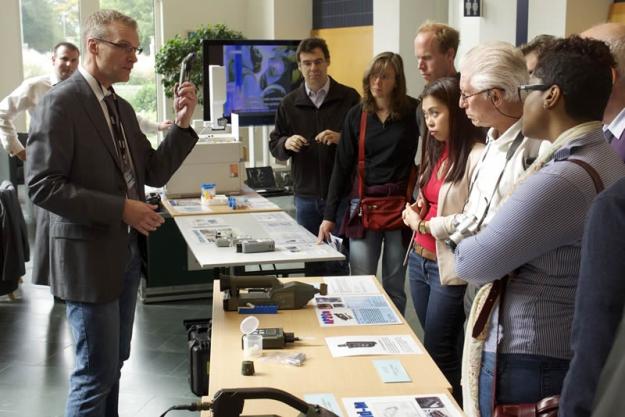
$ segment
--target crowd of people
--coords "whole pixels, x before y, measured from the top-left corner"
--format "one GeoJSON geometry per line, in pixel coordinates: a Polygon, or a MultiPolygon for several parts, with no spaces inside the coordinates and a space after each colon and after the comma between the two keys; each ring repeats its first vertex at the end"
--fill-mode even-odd
{"type": "MultiPolygon", "coordinates": [[[[425,87],[419,97],[407,96],[402,58],[391,51],[378,54],[364,72],[361,102],[344,111],[342,130],[334,130],[336,141],[321,143],[316,135],[323,130],[321,113],[313,111],[317,130],[307,136],[295,125],[290,125],[292,136],[282,135],[282,146],[272,147],[273,154],[283,160],[293,157],[294,176],[304,160],[322,174],[316,180],[305,174],[306,182],[329,181],[326,191],[314,195],[318,215],[324,216],[318,228],[318,242],[328,241],[334,232],[348,241],[350,274],[375,274],[381,264],[381,283],[400,312],[406,312],[405,280],[407,276],[413,304],[424,333],[424,345],[451,384],[455,398],[469,416],[490,417],[502,405],[531,404],[562,393],[559,416],[590,416],[599,377],[620,323],[625,295],[618,279],[622,261],[614,254],[614,263],[603,264],[596,245],[581,242],[601,235],[605,220],[584,234],[585,220],[598,193],[617,185],[625,173],[621,152],[625,115],[622,82],[625,34],[621,24],[605,24],[563,39],[543,34],[520,48],[501,41],[478,44],[459,59],[459,72],[454,67],[460,34],[447,25],[427,21],[416,31],[415,54],[425,87]],[[371,219],[370,198],[403,196],[406,192],[414,198],[396,212],[403,224],[387,222],[382,226],[371,219]],[[332,146],[334,161],[318,157],[322,147],[332,146]],[[590,332],[603,340],[599,346],[585,336],[590,332]],[[604,288],[594,288],[597,274],[602,274],[604,288]]],[[[330,55],[319,49],[318,84],[331,85],[324,62],[330,55]]],[[[321,110],[317,93],[331,95],[306,83],[307,101],[321,110]]],[[[294,106],[285,99],[278,114],[294,106]]],[[[611,200],[604,194],[598,201],[611,200]]],[[[619,246],[612,238],[611,249],[619,246]]]]}
{"type": "MultiPolygon", "coordinates": [[[[334,234],[343,236],[348,263],[306,264],[306,275],[373,275],[382,266],[381,283],[399,312],[407,310],[406,276],[415,312],[424,331],[424,345],[451,384],[455,398],[469,416],[490,417],[501,405],[530,404],[560,393],[559,412],[562,417],[590,416],[595,408],[606,414],[618,404],[611,382],[620,380],[613,368],[601,374],[606,362],[618,364],[622,356],[610,352],[614,342],[623,339],[624,261],[620,253],[620,233],[625,227],[622,191],[625,181],[625,25],[603,24],[564,39],[543,35],[518,48],[505,42],[482,43],[457,58],[460,34],[446,24],[427,22],[419,27],[414,41],[415,55],[425,86],[419,97],[408,96],[403,57],[391,51],[376,55],[364,72],[361,93],[329,77],[330,52],[323,38],[303,39],[295,54],[305,82],[281,101],[269,147],[276,159],[291,160],[297,221],[324,242],[334,234]],[[401,202],[382,215],[363,203],[370,198],[401,202]]],[[[85,20],[83,62],[78,68],[79,48],[65,42],[54,47],[55,75],[30,81],[0,103],[0,137],[8,153],[26,161],[27,183],[31,200],[45,212],[46,234],[36,238],[45,244],[45,274],[54,295],[65,300],[69,325],[75,340],[76,367],[71,376],[67,416],[117,415],[120,370],[129,353],[139,274],[138,237],[155,231],[163,221],[144,200],[143,185],[163,186],[198,140],[189,122],[197,101],[194,85],[187,82],[175,89],[176,121],[163,124],[167,137],[155,151],[144,136],[132,107],[114,92],[113,83],[128,81],[139,47],[136,21],[116,11],[100,10],[85,20]],[[26,149],[16,141],[11,119],[25,109],[34,111],[26,149]]]]}

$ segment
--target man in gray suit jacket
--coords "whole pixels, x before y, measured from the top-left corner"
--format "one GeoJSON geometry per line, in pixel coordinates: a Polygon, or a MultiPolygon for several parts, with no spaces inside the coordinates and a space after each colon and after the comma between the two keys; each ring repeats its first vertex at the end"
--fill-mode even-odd
{"type": "Polygon", "coordinates": [[[140,276],[140,258],[137,246],[138,233],[147,235],[164,223],[154,206],[144,203],[144,185],[163,186],[196,144],[197,136],[190,126],[192,114],[197,102],[194,85],[187,82],[177,88],[175,102],[176,122],[156,151],[141,132],[133,109],[126,101],[115,96],[111,84],[127,81],[140,50],[136,22],[131,18],[113,10],[100,10],[87,18],[84,25],[83,40],[85,51],[83,67],[43,98],[33,117],[27,149],[27,185],[33,202],[50,212],[51,287],[54,295],[66,301],[67,318],[75,340],[76,365],[70,379],[66,416],[117,416],[120,370],[129,354],[137,292],[140,276]]]}

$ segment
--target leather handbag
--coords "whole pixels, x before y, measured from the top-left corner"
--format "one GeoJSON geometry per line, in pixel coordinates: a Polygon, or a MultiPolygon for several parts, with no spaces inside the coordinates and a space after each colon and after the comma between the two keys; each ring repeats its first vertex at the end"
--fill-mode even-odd
{"type": "Polygon", "coordinates": [[[411,201],[412,190],[416,182],[416,169],[412,169],[406,190],[405,195],[371,196],[365,196],[364,178],[365,166],[365,139],[367,114],[364,110],[361,114],[359,138],[357,179],[358,183],[358,193],[360,201],[359,215],[362,220],[362,224],[365,229],[376,231],[387,230],[397,230],[405,227],[401,216],[402,212],[405,208],[406,203],[411,201]]]}
{"type": "Polygon", "coordinates": [[[554,395],[543,399],[536,403],[516,404],[500,404],[495,407],[493,417],[557,417],[559,404],[559,395],[554,395]]]}

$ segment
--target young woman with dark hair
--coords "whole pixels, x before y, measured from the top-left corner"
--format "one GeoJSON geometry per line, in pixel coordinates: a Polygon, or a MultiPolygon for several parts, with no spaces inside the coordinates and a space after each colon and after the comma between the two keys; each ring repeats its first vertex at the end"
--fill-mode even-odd
{"type": "Polygon", "coordinates": [[[481,129],[473,125],[459,105],[460,90],[457,78],[441,78],[427,85],[422,94],[422,103],[427,129],[423,147],[418,201],[412,206],[407,206],[402,215],[405,223],[415,231],[411,249],[408,255],[408,274],[412,298],[417,315],[424,330],[424,345],[451,384],[457,401],[461,402],[460,378],[463,325],[465,318],[463,303],[466,282],[458,278],[455,271],[453,254],[441,240],[436,240],[431,231],[442,218],[461,212],[468,198],[470,180],[484,148],[481,129]]]}

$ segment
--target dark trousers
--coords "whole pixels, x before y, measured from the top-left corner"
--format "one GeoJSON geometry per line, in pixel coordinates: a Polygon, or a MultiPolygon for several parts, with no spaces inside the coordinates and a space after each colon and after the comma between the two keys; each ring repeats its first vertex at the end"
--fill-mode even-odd
{"type": "Polygon", "coordinates": [[[424,330],[424,345],[434,361],[441,370],[452,386],[454,398],[461,406],[462,402],[462,392],[460,387],[462,350],[464,337],[463,328],[465,317],[463,303],[466,285],[441,285],[437,262],[426,259],[413,252],[409,256],[408,273],[410,288],[414,306],[421,325],[424,330]]]}
{"type": "MultiPolygon", "coordinates": [[[[295,195],[296,221],[314,235],[317,236],[319,232],[319,227],[323,219],[325,207],[325,199],[306,197],[295,195]]],[[[349,267],[347,259],[346,261],[310,262],[305,262],[305,276],[334,276],[349,275],[349,267]]],[[[340,221],[343,216],[346,204],[339,207],[339,212],[337,218],[337,222],[334,233],[337,234],[340,229],[340,221]]],[[[344,254],[348,255],[345,251],[344,254]]]]}

